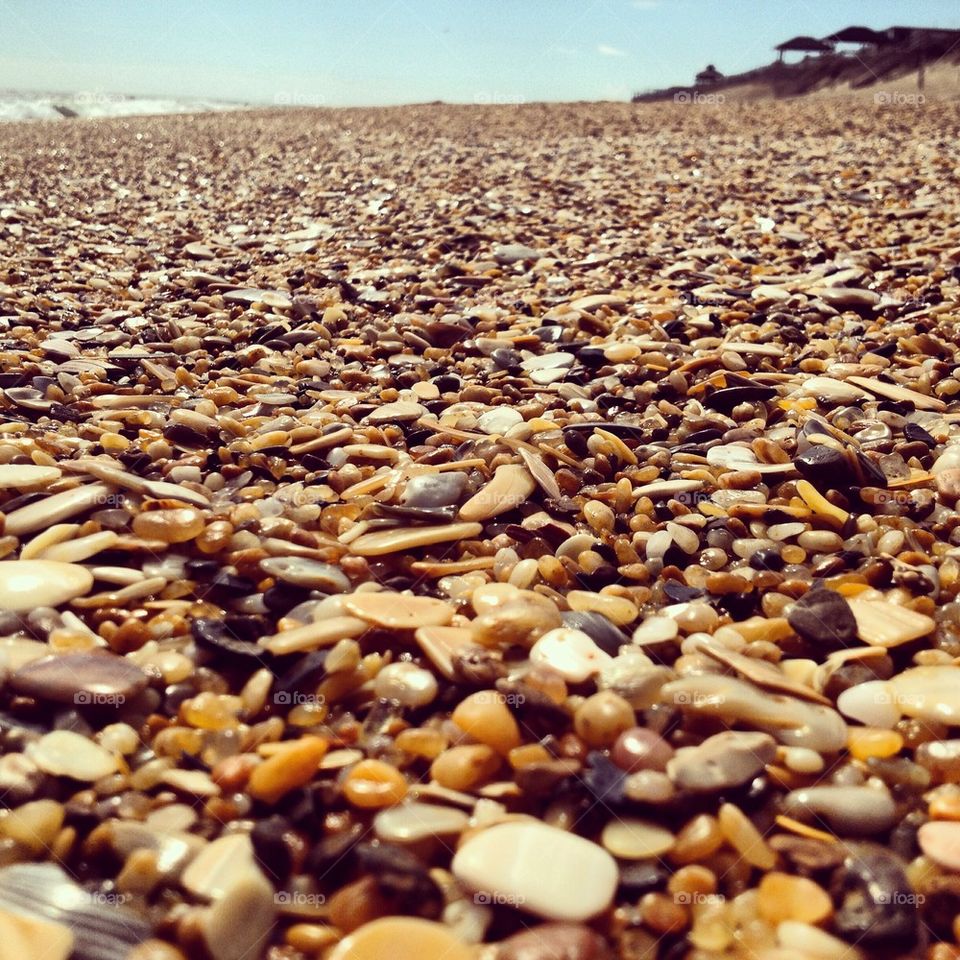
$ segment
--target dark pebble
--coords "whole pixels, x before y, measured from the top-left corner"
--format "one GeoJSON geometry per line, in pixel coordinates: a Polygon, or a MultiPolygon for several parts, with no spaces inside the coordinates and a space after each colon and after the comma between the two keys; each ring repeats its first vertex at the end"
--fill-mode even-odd
{"type": "Polygon", "coordinates": [[[148,677],[142,670],[128,659],[108,653],[89,653],[85,652],[43,658],[24,665],[11,676],[9,682],[12,688],[22,695],[79,706],[118,705],[135,696],[148,685],[148,677]]]}
{"type": "MultiPolygon", "coordinates": [[[[863,947],[911,944],[916,939],[918,922],[917,898],[909,884],[901,860],[882,847],[871,845],[855,845],[832,877],[831,891],[838,908],[833,920],[835,930],[840,936],[863,947]]],[[[951,912],[951,919],[960,909],[959,895],[951,912]]],[[[960,878],[955,878],[959,888],[960,878]]]]}
{"type": "Polygon", "coordinates": [[[838,592],[817,586],[799,599],[787,615],[790,626],[802,637],[827,649],[850,646],[858,643],[856,622],[848,602],[838,592]]]}
{"type": "Polygon", "coordinates": [[[833,489],[841,489],[857,482],[857,478],[850,462],[844,452],[823,444],[814,444],[794,459],[794,465],[800,474],[821,492],[833,489]]]}
{"type": "Polygon", "coordinates": [[[565,611],[561,616],[565,626],[580,630],[590,636],[599,647],[611,656],[617,656],[620,646],[631,643],[630,639],[611,621],[605,615],[591,611],[565,611]]]}
{"type": "Polygon", "coordinates": [[[903,433],[906,440],[917,442],[921,442],[928,447],[932,447],[936,446],[936,440],[930,433],[916,423],[909,422],[905,425],[903,433]]]}
{"type": "Polygon", "coordinates": [[[494,960],[610,960],[612,955],[606,941],[595,931],[586,926],[564,923],[547,923],[527,929],[504,940],[498,945],[494,960]]]}

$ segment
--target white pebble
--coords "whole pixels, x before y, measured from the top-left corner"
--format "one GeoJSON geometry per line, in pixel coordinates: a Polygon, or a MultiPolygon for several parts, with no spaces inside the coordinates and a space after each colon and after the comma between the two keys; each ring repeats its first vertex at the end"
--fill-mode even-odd
{"type": "Polygon", "coordinates": [[[837,707],[844,716],[869,726],[885,729],[892,729],[901,717],[901,711],[893,687],[887,682],[878,680],[861,683],[844,690],[837,699],[837,707]]]}
{"type": "Polygon", "coordinates": [[[395,700],[405,707],[419,707],[428,704],[434,700],[438,691],[438,684],[434,675],[429,671],[409,662],[400,662],[386,665],[377,675],[374,681],[374,691],[377,697],[390,700],[395,700]]]}
{"type": "Polygon", "coordinates": [[[578,683],[599,672],[612,658],[597,646],[590,636],[584,632],[573,628],[559,627],[547,632],[535,643],[530,653],[531,661],[544,664],[554,669],[569,682],[578,683]]]}

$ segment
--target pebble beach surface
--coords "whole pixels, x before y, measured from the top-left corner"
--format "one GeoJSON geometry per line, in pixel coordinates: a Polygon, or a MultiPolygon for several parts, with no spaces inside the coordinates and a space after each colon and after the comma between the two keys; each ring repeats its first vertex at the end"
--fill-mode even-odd
{"type": "Polygon", "coordinates": [[[779,960],[960,957],[960,221],[960,111],[954,104],[880,105],[836,101],[807,104],[586,105],[273,112],[4,125],[0,142],[0,957],[95,960],[779,960]]]}

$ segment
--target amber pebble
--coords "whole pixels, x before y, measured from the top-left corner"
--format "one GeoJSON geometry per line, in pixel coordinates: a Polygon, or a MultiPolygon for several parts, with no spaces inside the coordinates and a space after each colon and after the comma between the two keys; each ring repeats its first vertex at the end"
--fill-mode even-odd
{"type": "Polygon", "coordinates": [[[327,956],[327,960],[423,960],[474,960],[475,954],[473,948],[456,938],[449,926],[413,917],[391,917],[375,920],[360,927],[350,927],[354,932],[339,943],[327,956]]]}
{"type": "MultiPolygon", "coordinates": [[[[381,891],[376,877],[368,875],[341,887],[330,897],[327,903],[329,921],[342,932],[349,933],[391,912],[390,903],[381,891]]],[[[346,940],[337,947],[337,955],[346,960],[356,960],[367,955],[362,953],[341,952],[346,940]]]]}
{"type": "Polygon", "coordinates": [[[865,761],[871,758],[887,758],[899,753],[904,744],[903,737],[895,731],[868,727],[851,727],[848,732],[847,749],[854,758],[865,761]]]}
{"type": "Polygon", "coordinates": [[[833,905],[829,894],[815,882],[809,879],[780,872],[769,872],[761,879],[758,890],[757,909],[760,915],[771,924],[778,924],[784,921],[797,921],[815,925],[828,919],[833,914],[833,905]]]}
{"type": "Polygon", "coordinates": [[[334,927],[308,923],[297,923],[288,928],[284,935],[285,943],[304,954],[319,954],[337,941],[337,931],[334,927]]]}
{"type": "Polygon", "coordinates": [[[776,854],[766,842],[760,832],[746,814],[738,807],[727,802],[721,806],[717,816],[720,828],[727,842],[735,850],[751,865],[764,870],[771,870],[776,863],[776,854]]]}
{"type": "Polygon", "coordinates": [[[485,690],[476,692],[466,697],[456,708],[451,715],[451,720],[461,729],[475,740],[492,748],[504,756],[522,742],[518,725],[507,705],[505,695],[495,690],[485,690]]]}
{"type": "Polygon", "coordinates": [[[172,509],[149,510],[139,514],[133,519],[132,526],[134,533],[143,539],[160,541],[169,544],[189,542],[204,531],[204,519],[200,512],[192,508],[185,507],[172,509]]]}
{"type": "Polygon", "coordinates": [[[468,791],[493,777],[500,767],[500,756],[490,747],[483,744],[452,747],[439,756],[431,765],[430,774],[440,785],[449,789],[468,791]]]}
{"type": "Polygon", "coordinates": [[[716,818],[706,813],[695,816],[685,824],[677,835],[674,846],[668,855],[670,860],[679,864],[687,864],[701,862],[716,852],[724,842],[724,837],[716,818]]]}
{"type": "Polygon", "coordinates": [[[956,792],[949,793],[937,793],[929,802],[929,815],[932,819],[943,820],[960,820],[960,793],[956,792]]]}
{"type": "Polygon", "coordinates": [[[175,946],[165,941],[157,939],[150,939],[137,944],[127,955],[126,960],[186,960],[185,954],[175,946]]]}
{"type": "Polygon", "coordinates": [[[519,746],[511,750],[508,755],[508,761],[514,770],[535,764],[551,762],[552,757],[548,750],[538,743],[519,746]]]}
{"type": "Polygon", "coordinates": [[[691,864],[680,868],[671,876],[667,884],[668,892],[675,895],[680,894],[691,894],[708,895],[714,893],[717,888],[717,878],[713,871],[703,865],[691,864]]]}
{"type": "Polygon", "coordinates": [[[387,763],[379,760],[369,759],[361,761],[349,770],[343,784],[342,789],[345,797],[352,805],[362,808],[378,808],[392,805],[401,802],[407,793],[408,785],[401,772],[387,763]]]}
{"type": "Polygon", "coordinates": [[[394,742],[398,749],[411,755],[431,760],[435,759],[448,746],[448,739],[438,730],[425,727],[421,728],[409,728],[400,732],[396,737],[394,742]]]}
{"type": "Polygon", "coordinates": [[[247,791],[251,796],[269,803],[274,803],[290,791],[310,781],[317,772],[319,764],[327,749],[327,742],[320,737],[306,736],[285,746],[252,770],[247,785],[247,791]]]}
{"type": "Polygon", "coordinates": [[[184,702],[181,707],[181,715],[184,722],[195,728],[215,731],[238,726],[238,716],[244,707],[240,697],[204,691],[191,699],[184,702]]]}
{"type": "Polygon", "coordinates": [[[636,719],[633,708],[627,700],[612,691],[605,690],[588,697],[578,708],[574,717],[574,730],[592,748],[603,748],[611,746],[618,737],[635,725],[636,719]]]}
{"type": "Polygon", "coordinates": [[[663,894],[663,893],[649,893],[642,897],[639,904],[641,917],[645,925],[656,933],[665,934],[676,934],[685,929],[689,922],[689,916],[685,907],[676,899],[663,894]]]}

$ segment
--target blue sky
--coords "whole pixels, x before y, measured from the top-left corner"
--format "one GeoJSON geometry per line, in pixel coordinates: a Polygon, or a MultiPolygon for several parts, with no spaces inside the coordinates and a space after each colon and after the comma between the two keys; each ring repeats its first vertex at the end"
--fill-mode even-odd
{"type": "Polygon", "coordinates": [[[0,88],[205,97],[265,103],[348,105],[407,103],[439,99],[456,102],[625,99],[638,90],[687,82],[710,61],[727,74],[771,61],[773,45],[799,32],[820,36],[854,23],[880,28],[895,24],[960,27],[960,5],[954,0],[687,0],[145,0],[0,0],[0,88]]]}

